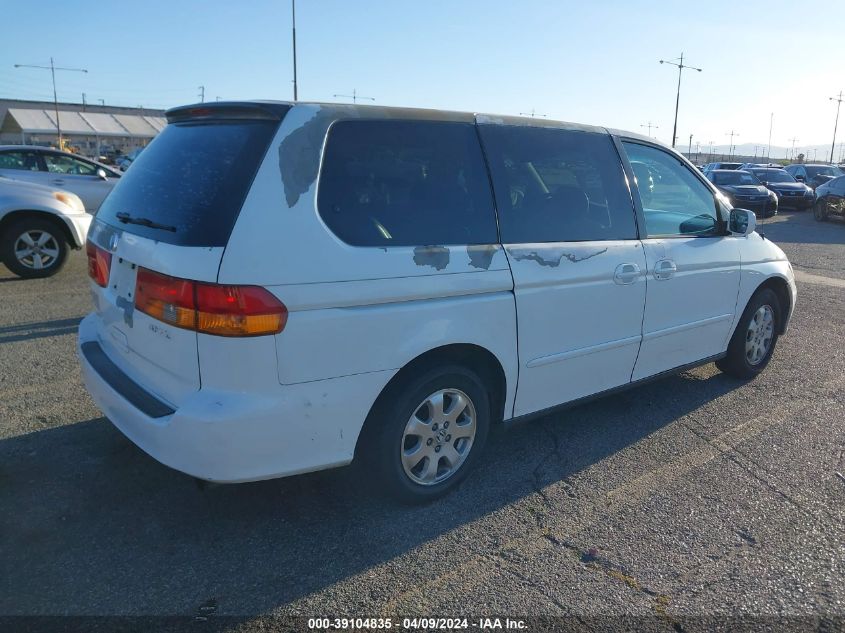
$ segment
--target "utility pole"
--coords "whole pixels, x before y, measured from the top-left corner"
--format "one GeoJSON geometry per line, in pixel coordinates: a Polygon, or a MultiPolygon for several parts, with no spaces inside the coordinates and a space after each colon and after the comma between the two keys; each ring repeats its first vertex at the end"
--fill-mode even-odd
{"type": "Polygon", "coordinates": [[[647,128],[648,132],[648,136],[651,137],[651,132],[652,128],[657,129],[659,129],[659,126],[655,125],[650,121],[649,120],[647,124],[641,124],[640,127],[643,128],[647,128]]]}
{"type": "Polygon", "coordinates": [[[87,107],[86,98],[86,93],[83,92],[82,95],[82,107],[83,111],[86,111],[86,105],[87,107]]]}
{"type": "Polygon", "coordinates": [[[101,102],[101,106],[105,106],[105,100],[101,98],[101,99],[98,100],[101,102]]]}
{"type": "Polygon", "coordinates": [[[766,162],[767,166],[771,161],[770,153],[771,149],[771,141],[773,122],[773,111],[770,116],[770,123],[768,143],[766,157],[767,158],[766,162]]]}
{"type": "Polygon", "coordinates": [[[519,115],[522,116],[529,116],[533,118],[537,116],[545,118],[548,116],[546,114],[542,114],[536,113],[533,107],[530,113],[526,112],[520,112],[519,115]]]}
{"type": "Polygon", "coordinates": [[[714,156],[714,144],[712,140],[709,143],[709,152],[710,160],[707,162],[713,162],[714,156]]]}
{"type": "Polygon", "coordinates": [[[789,139],[792,143],[791,160],[794,160],[795,156],[795,143],[799,140],[801,140],[796,137],[791,138],[793,139],[789,139]]]}
{"type": "Polygon", "coordinates": [[[353,104],[357,103],[357,99],[362,99],[371,101],[375,101],[375,99],[371,97],[357,95],[357,89],[353,89],[352,95],[335,94],[333,96],[336,98],[352,98],[353,104]]]}
{"type": "Polygon", "coordinates": [[[20,64],[15,64],[14,68],[33,68],[51,71],[56,119],[58,147],[61,150],[63,146],[59,115],[55,77],[55,71],[61,71],[82,72],[87,74],[87,69],[73,68],[55,67],[53,58],[51,56],[49,67],[45,66],[20,64]]]}
{"type": "Polygon", "coordinates": [[[676,99],[675,114],[673,130],[672,145],[673,149],[675,147],[677,136],[677,127],[679,103],[679,99],[682,73],[684,68],[689,68],[702,73],[702,68],[696,68],[688,65],[684,65],[683,60],[683,51],[678,63],[672,60],[659,60],[661,65],[665,63],[678,67],[679,72],[676,99]]]}
{"type": "Polygon", "coordinates": [[[734,136],[739,136],[739,134],[732,130],[731,132],[725,134],[729,136],[730,136],[730,159],[732,159],[734,154],[734,149],[733,140],[734,136]]]}
{"type": "Polygon", "coordinates": [[[204,103],[205,90],[205,86],[201,84],[198,88],[199,92],[200,91],[198,96],[200,97],[202,103],[203,101],[204,103]]]}
{"type": "Polygon", "coordinates": [[[843,93],[841,90],[837,97],[832,97],[828,99],[837,102],[837,110],[834,130],[832,146],[831,145],[830,163],[833,163],[834,152],[836,141],[836,137],[840,107],[843,100],[843,93]]]}
{"type": "Polygon", "coordinates": [[[291,0],[292,16],[292,39],[293,61],[293,100],[298,101],[297,67],[296,42],[296,32],[295,9],[295,0],[291,0]]]}
{"type": "Polygon", "coordinates": [[[691,156],[691,148],[692,144],[693,134],[690,134],[689,138],[688,157],[689,159],[691,156]]]}

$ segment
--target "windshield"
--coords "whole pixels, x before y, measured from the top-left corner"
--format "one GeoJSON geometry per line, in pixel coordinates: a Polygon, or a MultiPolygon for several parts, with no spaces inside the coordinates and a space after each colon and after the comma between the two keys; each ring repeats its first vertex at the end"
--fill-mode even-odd
{"type": "Polygon", "coordinates": [[[760,185],[759,181],[752,173],[744,171],[730,171],[726,172],[714,172],[714,184],[719,185],[760,185]]]}
{"type": "Polygon", "coordinates": [[[830,166],[807,166],[806,169],[807,173],[811,178],[819,175],[835,177],[843,175],[843,172],[838,167],[830,166]]]}
{"type": "Polygon", "coordinates": [[[225,246],[257,169],[278,126],[278,121],[256,120],[227,120],[223,121],[189,121],[169,124],[132,163],[132,167],[121,179],[100,207],[97,218],[111,225],[148,238],[184,246],[225,246]],[[127,222],[126,217],[143,222],[127,222]]]}
{"type": "Polygon", "coordinates": [[[774,183],[778,183],[782,182],[787,183],[792,183],[797,182],[789,173],[781,169],[757,169],[753,171],[754,175],[763,182],[774,183]]]}

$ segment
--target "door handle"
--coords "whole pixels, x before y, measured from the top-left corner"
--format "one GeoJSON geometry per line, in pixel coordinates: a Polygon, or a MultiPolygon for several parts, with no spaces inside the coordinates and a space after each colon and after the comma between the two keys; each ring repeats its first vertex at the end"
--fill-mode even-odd
{"type": "Polygon", "coordinates": [[[656,262],[653,273],[656,280],[664,280],[672,278],[677,271],[677,266],[672,260],[664,259],[656,262]]]}
{"type": "Polygon", "coordinates": [[[622,263],[616,267],[614,275],[614,282],[619,285],[628,285],[634,283],[640,275],[640,269],[638,265],[634,263],[622,263]]]}

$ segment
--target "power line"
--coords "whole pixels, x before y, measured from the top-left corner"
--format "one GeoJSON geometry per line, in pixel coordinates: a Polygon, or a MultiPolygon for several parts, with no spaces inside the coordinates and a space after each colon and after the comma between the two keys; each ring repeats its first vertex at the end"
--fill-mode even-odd
{"type": "Polygon", "coordinates": [[[63,149],[62,137],[60,123],[57,92],[56,87],[55,74],[56,70],[70,72],[77,72],[88,73],[88,69],[60,67],[55,67],[53,58],[50,57],[50,67],[37,65],[17,64],[14,65],[15,68],[31,68],[45,70],[50,70],[52,79],[53,92],[56,121],[58,144],[58,149],[63,149]]]}
{"type": "Polygon", "coordinates": [[[534,108],[532,108],[530,112],[520,112],[519,115],[522,116],[530,116],[531,118],[538,117],[547,118],[547,115],[545,114],[536,113],[534,108]]]}
{"type": "Polygon", "coordinates": [[[357,94],[357,90],[353,88],[352,95],[334,94],[333,97],[338,98],[351,98],[354,105],[358,101],[356,100],[365,99],[363,100],[375,101],[375,99],[371,97],[365,96],[361,96],[357,94]]]}
{"type": "Polygon", "coordinates": [[[648,136],[651,137],[651,132],[652,128],[657,129],[659,129],[659,126],[655,125],[650,121],[649,120],[647,124],[641,124],[640,127],[643,128],[647,128],[648,130],[648,136]]]}

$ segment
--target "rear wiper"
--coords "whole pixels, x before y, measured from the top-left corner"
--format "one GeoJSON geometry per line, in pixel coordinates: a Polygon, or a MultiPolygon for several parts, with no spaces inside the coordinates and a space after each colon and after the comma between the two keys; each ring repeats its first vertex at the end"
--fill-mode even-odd
{"type": "Polygon", "coordinates": [[[177,227],[158,223],[147,218],[140,217],[136,218],[125,212],[118,212],[116,215],[117,219],[123,223],[134,224],[145,226],[149,228],[164,230],[173,232],[177,232],[177,227]]]}

